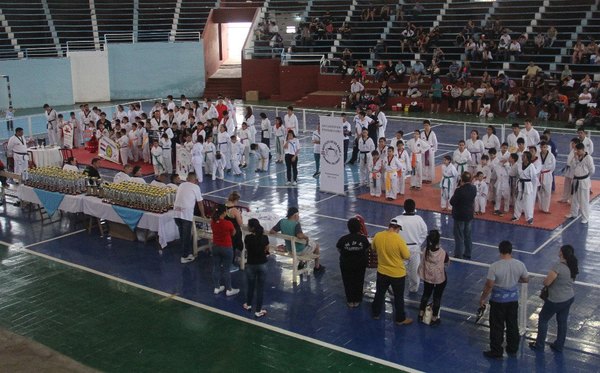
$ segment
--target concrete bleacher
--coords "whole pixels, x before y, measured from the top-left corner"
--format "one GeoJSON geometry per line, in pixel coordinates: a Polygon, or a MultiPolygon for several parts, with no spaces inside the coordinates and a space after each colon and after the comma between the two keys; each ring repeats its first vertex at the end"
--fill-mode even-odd
{"type": "Polygon", "coordinates": [[[133,17],[134,11],[133,0],[94,0],[96,17],[97,21],[100,40],[103,40],[106,34],[125,34],[133,32],[133,17]]]}
{"type": "Polygon", "coordinates": [[[55,44],[53,38],[42,4],[40,0],[4,0],[0,2],[0,8],[20,49],[28,51],[27,56],[46,55],[56,55],[55,44]]]}
{"type": "MultiPolygon", "coordinates": [[[[177,33],[196,32],[202,32],[211,9],[215,6],[215,0],[205,0],[201,1],[189,0],[182,0],[178,23],[177,33]]],[[[178,39],[176,34],[176,40],[178,39]]]]}
{"type": "Polygon", "coordinates": [[[138,11],[138,29],[141,34],[144,35],[144,41],[166,41],[165,35],[171,32],[176,4],[177,0],[146,0],[139,2],[138,11]]]}
{"type": "Polygon", "coordinates": [[[69,42],[84,42],[93,40],[93,32],[90,5],[89,1],[83,0],[47,0],[48,6],[59,41],[60,45],[65,45],[69,42]]]}

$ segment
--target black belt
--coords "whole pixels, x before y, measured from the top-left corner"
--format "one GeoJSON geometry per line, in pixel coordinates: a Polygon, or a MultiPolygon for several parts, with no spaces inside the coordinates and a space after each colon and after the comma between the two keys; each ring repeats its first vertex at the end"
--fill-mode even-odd
{"type": "Polygon", "coordinates": [[[527,182],[531,182],[531,179],[519,179],[519,181],[521,185],[521,193],[520,200],[524,199],[523,198],[525,186],[526,181],[527,182]]]}
{"type": "Polygon", "coordinates": [[[13,151],[14,154],[23,155],[28,155],[28,153],[24,153],[18,152],[13,151]]]}
{"type": "Polygon", "coordinates": [[[578,191],[579,185],[579,181],[582,180],[586,179],[589,177],[589,173],[583,176],[575,176],[573,177],[573,181],[571,187],[571,195],[578,191]]]}
{"type": "Polygon", "coordinates": [[[407,243],[407,246],[417,245],[417,243],[407,243]]]}
{"type": "Polygon", "coordinates": [[[360,151],[361,154],[367,154],[370,152],[368,151],[360,151]]]}

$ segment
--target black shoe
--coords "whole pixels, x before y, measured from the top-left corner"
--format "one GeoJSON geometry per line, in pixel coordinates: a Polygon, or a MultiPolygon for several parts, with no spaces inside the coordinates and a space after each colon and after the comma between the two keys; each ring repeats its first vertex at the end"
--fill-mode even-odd
{"type": "Polygon", "coordinates": [[[463,258],[467,260],[471,260],[471,256],[464,255],[463,258]]]}
{"type": "Polygon", "coordinates": [[[554,343],[550,343],[552,344],[549,344],[549,346],[554,352],[558,353],[562,353],[562,350],[560,350],[556,347],[554,343]]]}
{"type": "Polygon", "coordinates": [[[435,320],[430,322],[430,326],[437,326],[441,324],[441,319],[439,318],[435,320]]]}
{"type": "Polygon", "coordinates": [[[491,351],[484,351],[483,354],[484,357],[492,359],[502,359],[503,357],[504,356],[500,354],[500,355],[495,353],[491,351]]]}
{"type": "Polygon", "coordinates": [[[320,267],[314,268],[314,273],[315,275],[319,275],[325,272],[326,267],[322,265],[318,266],[320,267]]]}
{"type": "Polygon", "coordinates": [[[15,202],[13,205],[16,207],[20,207],[21,206],[21,202],[19,201],[15,202]]]}
{"type": "Polygon", "coordinates": [[[300,270],[304,269],[306,266],[306,262],[302,261],[300,261],[298,265],[297,269],[300,270]]]}

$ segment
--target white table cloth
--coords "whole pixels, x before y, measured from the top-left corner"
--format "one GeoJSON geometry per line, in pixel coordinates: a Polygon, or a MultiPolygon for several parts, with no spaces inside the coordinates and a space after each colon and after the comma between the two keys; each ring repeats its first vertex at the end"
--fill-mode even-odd
{"type": "MultiPolygon", "coordinates": [[[[179,233],[173,217],[173,210],[161,214],[149,212],[144,212],[138,223],[137,227],[158,233],[159,243],[162,248],[166,247],[169,242],[179,239],[179,233]]],[[[86,196],[83,200],[83,213],[88,215],[118,223],[125,224],[120,216],[116,213],[111,204],[105,203],[99,198],[91,196],[86,196]]]]}
{"type": "Polygon", "coordinates": [[[27,148],[32,154],[33,160],[37,167],[41,167],[54,166],[62,167],[63,163],[62,155],[58,147],[47,147],[43,148],[27,148]]]}
{"type": "MultiPolygon", "coordinates": [[[[83,195],[65,195],[58,209],[62,211],[72,213],[76,213],[83,212],[83,199],[87,196],[83,195]]],[[[43,206],[40,200],[33,187],[25,185],[20,185],[17,190],[17,194],[20,200],[31,203],[34,203],[43,206]]]]}

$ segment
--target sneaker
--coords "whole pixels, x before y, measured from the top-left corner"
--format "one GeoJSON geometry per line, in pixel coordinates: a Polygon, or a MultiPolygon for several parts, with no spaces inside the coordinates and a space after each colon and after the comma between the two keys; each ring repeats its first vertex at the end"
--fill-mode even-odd
{"type": "Polygon", "coordinates": [[[492,352],[493,351],[484,351],[483,354],[484,357],[494,359],[502,359],[503,356],[492,352]]]}
{"type": "Polygon", "coordinates": [[[576,217],[570,214],[568,214],[564,216],[566,217],[564,218],[569,219],[576,217]]]}
{"type": "Polygon", "coordinates": [[[528,220],[527,219],[527,223],[530,225],[534,224],[533,223],[533,218],[532,218],[528,220]]]}
{"type": "Polygon", "coordinates": [[[296,180],[295,182],[294,180],[292,183],[293,186],[296,186],[297,184],[296,180]]]}
{"type": "Polygon", "coordinates": [[[583,219],[579,222],[582,224],[588,224],[588,220],[584,219],[583,219]]]}
{"type": "Polygon", "coordinates": [[[193,254],[190,254],[186,257],[182,257],[180,258],[180,262],[183,264],[189,263],[195,260],[195,258],[193,254]]]}
{"type": "Polygon", "coordinates": [[[404,319],[404,320],[400,322],[396,321],[396,324],[399,325],[409,325],[413,323],[413,319],[407,318],[404,319]]]}
{"type": "Polygon", "coordinates": [[[516,221],[519,219],[517,217],[513,217],[512,216],[511,221],[516,221]]]}
{"type": "Polygon", "coordinates": [[[255,312],[255,317],[259,318],[265,316],[267,313],[267,311],[263,309],[257,312],[255,312]]]}
{"type": "Polygon", "coordinates": [[[239,293],[239,289],[236,289],[232,288],[232,289],[226,291],[226,296],[233,296],[239,293]]]}
{"type": "Polygon", "coordinates": [[[224,291],[225,289],[225,287],[223,286],[218,287],[214,288],[214,294],[217,295],[224,291]]]}
{"type": "Polygon", "coordinates": [[[253,306],[246,304],[248,303],[244,303],[242,306],[244,310],[249,311],[251,311],[252,307],[253,306]]]}
{"type": "Polygon", "coordinates": [[[286,184],[286,185],[290,186],[288,185],[291,185],[291,182],[289,181],[287,181],[286,184]]]}

